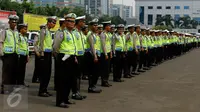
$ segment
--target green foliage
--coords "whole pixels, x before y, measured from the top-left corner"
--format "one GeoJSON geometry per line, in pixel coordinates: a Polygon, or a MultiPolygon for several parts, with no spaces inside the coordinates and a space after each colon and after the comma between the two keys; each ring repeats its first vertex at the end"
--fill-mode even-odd
{"type": "Polygon", "coordinates": [[[166,29],[170,31],[172,31],[172,27],[170,26],[162,25],[158,25],[156,26],[155,26],[151,29],[160,30],[166,30],[166,29]]]}
{"type": "MultiPolygon", "coordinates": [[[[32,1],[31,2],[27,2],[27,0],[25,0],[20,4],[17,2],[11,2],[11,0],[0,0],[0,8],[1,10],[16,11],[18,16],[20,17],[20,22],[23,22],[23,14],[24,12],[34,14],[48,16],[57,16],[62,18],[65,15],[71,12],[75,13],[78,16],[86,15],[86,22],[91,21],[92,19],[91,15],[85,14],[85,9],[81,7],[67,7],[61,8],[63,9],[53,6],[49,6],[48,4],[44,7],[35,7],[32,1]]],[[[125,22],[120,16],[112,17],[107,16],[109,15],[103,15],[103,16],[99,18],[99,22],[107,21],[112,20],[112,24],[126,24],[126,20],[125,22]]]]}

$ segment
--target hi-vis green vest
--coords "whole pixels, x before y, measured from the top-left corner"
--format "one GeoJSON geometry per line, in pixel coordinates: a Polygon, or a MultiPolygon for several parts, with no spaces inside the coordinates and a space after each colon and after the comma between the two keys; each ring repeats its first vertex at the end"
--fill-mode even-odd
{"type": "Polygon", "coordinates": [[[44,40],[44,44],[43,48],[44,52],[52,52],[52,41],[51,32],[50,31],[46,29],[46,32],[44,40]]]}
{"type": "Polygon", "coordinates": [[[136,48],[139,49],[141,48],[140,39],[139,35],[137,33],[136,36],[136,48]]]}
{"type": "Polygon", "coordinates": [[[75,37],[76,45],[76,50],[77,50],[76,54],[79,56],[85,55],[84,54],[85,49],[84,46],[85,48],[84,43],[84,39],[83,35],[85,35],[81,32],[76,31],[78,30],[74,30],[73,33],[75,37]]]}
{"type": "MultiPolygon", "coordinates": [[[[89,36],[92,35],[94,47],[98,56],[100,56],[101,52],[101,46],[100,37],[98,35],[91,33],[89,33],[91,34],[87,36],[89,36]]],[[[89,37],[87,37],[86,46],[87,50],[86,48],[86,52],[91,52],[91,47],[88,41],[89,37]]]]}
{"type": "Polygon", "coordinates": [[[19,55],[24,55],[25,56],[29,54],[28,47],[27,37],[25,35],[24,38],[21,34],[19,37],[18,49],[17,52],[19,55]]]}
{"type": "Polygon", "coordinates": [[[110,33],[104,33],[106,37],[105,38],[105,45],[107,53],[111,52],[111,35],[108,34],[110,33]]]}
{"type": "Polygon", "coordinates": [[[3,52],[6,54],[17,53],[18,41],[19,35],[17,31],[13,31],[15,32],[11,31],[11,29],[9,29],[5,31],[6,35],[3,46],[3,52]]]}
{"type": "Polygon", "coordinates": [[[126,38],[127,36],[126,41],[126,46],[128,51],[133,51],[134,48],[135,50],[134,46],[135,46],[133,42],[133,40],[134,36],[133,38],[134,34],[130,34],[130,33],[131,32],[127,33],[126,38]]]}
{"type": "Polygon", "coordinates": [[[76,46],[75,39],[73,35],[73,33],[71,33],[66,30],[64,30],[64,33],[63,40],[60,46],[59,52],[62,53],[69,55],[75,55],[76,53],[76,46]]]}
{"type": "Polygon", "coordinates": [[[143,37],[142,35],[142,41],[141,39],[142,43],[142,47],[146,50],[148,49],[147,42],[145,34],[143,37]]]}
{"type": "Polygon", "coordinates": [[[151,49],[152,47],[151,37],[150,36],[146,36],[146,40],[148,48],[151,49]]]}
{"type": "Polygon", "coordinates": [[[119,36],[121,35],[116,34],[115,43],[115,51],[121,51],[122,52],[126,51],[125,43],[126,43],[125,35],[119,36]]]}

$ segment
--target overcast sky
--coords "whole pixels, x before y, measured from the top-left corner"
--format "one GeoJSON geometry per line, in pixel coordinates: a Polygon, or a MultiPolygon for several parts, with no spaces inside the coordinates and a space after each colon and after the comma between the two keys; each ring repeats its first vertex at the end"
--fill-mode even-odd
{"type": "Polygon", "coordinates": [[[124,2],[123,3],[124,5],[133,6],[133,16],[135,16],[135,7],[134,9],[135,5],[135,0],[118,0],[113,0],[113,3],[116,4],[122,4],[122,1],[124,2]]]}

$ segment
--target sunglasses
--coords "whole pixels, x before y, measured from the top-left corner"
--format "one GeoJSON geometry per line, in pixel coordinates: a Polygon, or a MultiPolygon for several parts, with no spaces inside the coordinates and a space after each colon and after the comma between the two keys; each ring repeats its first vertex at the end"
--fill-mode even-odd
{"type": "Polygon", "coordinates": [[[75,23],[75,21],[73,20],[66,20],[66,21],[71,23],[75,23]]]}
{"type": "Polygon", "coordinates": [[[52,21],[51,23],[56,24],[56,21],[52,21]]]}

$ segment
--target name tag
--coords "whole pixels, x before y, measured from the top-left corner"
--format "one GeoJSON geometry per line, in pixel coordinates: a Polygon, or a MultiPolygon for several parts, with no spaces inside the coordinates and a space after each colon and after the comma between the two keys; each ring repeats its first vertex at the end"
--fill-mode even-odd
{"type": "Polygon", "coordinates": [[[82,51],[78,51],[78,55],[83,55],[85,53],[82,51]]]}

